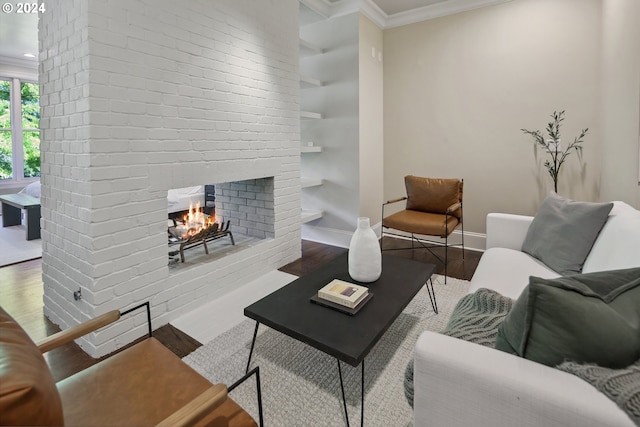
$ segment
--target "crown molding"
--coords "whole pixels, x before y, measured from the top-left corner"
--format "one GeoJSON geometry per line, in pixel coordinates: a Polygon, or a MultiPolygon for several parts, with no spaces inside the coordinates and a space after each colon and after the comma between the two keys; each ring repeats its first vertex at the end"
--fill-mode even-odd
{"type": "Polygon", "coordinates": [[[327,0],[301,0],[299,1],[319,14],[328,18],[341,16],[352,13],[361,12],[375,23],[380,29],[387,29],[424,21],[444,16],[480,8],[508,2],[513,0],[450,0],[424,7],[414,9],[404,12],[389,15],[377,6],[373,0],[341,0],[332,3],[327,0]]]}
{"type": "Polygon", "coordinates": [[[331,11],[331,4],[326,0],[299,0],[301,4],[302,4],[321,16],[328,18],[332,16],[331,11]]]}
{"type": "Polygon", "coordinates": [[[360,5],[360,11],[367,17],[375,24],[382,29],[386,28],[387,23],[389,16],[376,4],[371,0],[361,0],[360,5]]]}
{"type": "MultiPolygon", "coordinates": [[[[361,12],[375,23],[378,27],[383,28],[385,27],[388,15],[371,0],[341,0],[331,3],[326,3],[329,7],[331,17],[337,17],[346,15],[352,13],[361,12]]],[[[327,0],[319,0],[322,1],[329,1],[327,0]]]]}
{"type": "Polygon", "coordinates": [[[0,69],[3,66],[16,67],[24,69],[27,73],[31,72],[35,72],[37,77],[38,71],[38,61],[34,60],[14,58],[9,56],[0,56],[0,69]]]}
{"type": "Polygon", "coordinates": [[[450,0],[445,2],[423,7],[408,11],[395,14],[388,16],[383,29],[392,28],[424,21],[445,16],[467,11],[508,2],[513,0],[450,0]]]}
{"type": "Polygon", "coordinates": [[[331,12],[331,16],[342,16],[351,13],[359,11],[359,6],[360,0],[338,0],[340,1],[330,2],[329,7],[331,12]]]}

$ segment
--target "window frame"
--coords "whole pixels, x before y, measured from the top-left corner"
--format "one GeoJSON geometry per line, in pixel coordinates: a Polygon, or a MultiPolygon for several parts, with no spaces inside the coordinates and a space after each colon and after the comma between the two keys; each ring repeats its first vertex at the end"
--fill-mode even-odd
{"type": "MultiPolygon", "coordinates": [[[[10,117],[11,125],[8,130],[11,136],[12,146],[12,176],[14,177],[0,180],[0,189],[5,188],[25,186],[32,182],[40,180],[40,177],[24,177],[24,164],[25,158],[23,132],[36,132],[41,133],[41,129],[25,128],[22,127],[22,104],[21,83],[27,83],[39,85],[38,79],[23,78],[12,76],[0,75],[0,80],[9,81],[10,85],[10,117]]],[[[0,132],[7,132],[7,130],[3,130],[0,132]]]]}

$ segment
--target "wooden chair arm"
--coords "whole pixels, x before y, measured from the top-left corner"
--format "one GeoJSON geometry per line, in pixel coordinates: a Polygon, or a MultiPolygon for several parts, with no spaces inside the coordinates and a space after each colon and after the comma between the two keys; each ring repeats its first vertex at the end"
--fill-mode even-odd
{"type": "Polygon", "coordinates": [[[216,384],[208,389],[168,417],[156,425],[159,427],[180,427],[193,425],[202,419],[227,399],[227,387],[223,384],[216,384]]]}
{"type": "Polygon", "coordinates": [[[447,208],[446,213],[449,214],[457,210],[461,207],[461,203],[459,202],[456,203],[447,208]]]}
{"type": "Polygon", "coordinates": [[[390,200],[384,203],[384,205],[394,203],[405,200],[407,200],[407,199],[406,195],[405,197],[402,197],[395,199],[390,200]]]}
{"type": "Polygon", "coordinates": [[[40,351],[44,353],[68,343],[87,334],[95,331],[103,327],[116,321],[120,318],[120,312],[115,309],[95,318],[54,334],[43,339],[38,342],[37,345],[40,351]]]}

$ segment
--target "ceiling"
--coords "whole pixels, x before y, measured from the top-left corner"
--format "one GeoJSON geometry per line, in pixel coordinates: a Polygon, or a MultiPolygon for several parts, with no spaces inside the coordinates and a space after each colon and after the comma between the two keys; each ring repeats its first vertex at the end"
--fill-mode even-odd
{"type": "Polygon", "coordinates": [[[38,35],[37,31],[38,21],[38,14],[32,14],[0,13],[0,62],[30,68],[37,68],[38,42],[38,35]],[[36,56],[36,58],[28,58],[23,55],[28,52],[36,56]]]}
{"type": "MultiPolygon", "coordinates": [[[[316,12],[326,17],[354,12],[360,10],[382,28],[391,28],[463,11],[505,2],[511,0],[299,0],[304,4],[316,12]]],[[[37,69],[37,58],[28,58],[23,55],[30,52],[37,56],[38,50],[38,40],[37,36],[38,14],[0,13],[0,63],[25,67],[33,69],[37,69]]]]}

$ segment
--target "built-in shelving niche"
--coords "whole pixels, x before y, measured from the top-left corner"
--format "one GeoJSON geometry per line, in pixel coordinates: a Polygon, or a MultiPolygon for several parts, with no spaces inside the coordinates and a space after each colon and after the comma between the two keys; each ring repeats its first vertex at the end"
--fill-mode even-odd
{"type": "MultiPolygon", "coordinates": [[[[328,15],[322,11],[308,6],[304,0],[300,0],[299,21],[301,26],[327,19],[328,15]]],[[[300,39],[299,44],[300,57],[305,57],[315,55],[321,55],[326,52],[324,48],[308,41],[300,39]]],[[[309,89],[322,88],[326,83],[312,76],[300,75],[300,81],[301,97],[304,97],[304,90],[309,89]]],[[[303,209],[301,211],[301,222],[304,223],[316,220],[321,218],[323,214],[322,210],[303,209]]],[[[302,190],[321,186],[325,181],[321,178],[301,178],[301,186],[302,190]]],[[[314,111],[300,111],[300,120],[322,120],[324,116],[322,113],[314,111]]],[[[301,154],[310,153],[322,153],[322,147],[314,145],[306,145],[301,147],[301,154]]],[[[305,135],[300,135],[303,139],[305,135]]]]}

